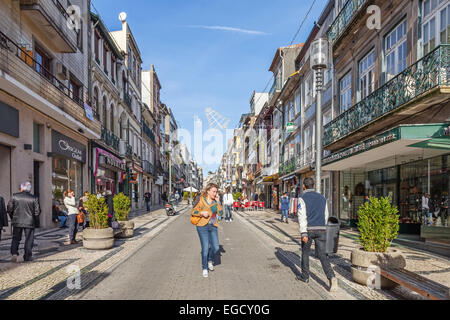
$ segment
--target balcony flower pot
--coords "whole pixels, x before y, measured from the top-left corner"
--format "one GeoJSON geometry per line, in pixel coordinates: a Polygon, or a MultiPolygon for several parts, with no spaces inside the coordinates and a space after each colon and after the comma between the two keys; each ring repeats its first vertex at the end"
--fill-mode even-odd
{"type": "Polygon", "coordinates": [[[365,286],[377,286],[377,277],[379,276],[379,280],[380,289],[393,289],[397,284],[385,278],[379,274],[379,269],[403,269],[406,265],[406,261],[403,255],[399,250],[389,248],[393,240],[398,236],[399,226],[399,221],[398,210],[396,206],[392,206],[390,197],[380,199],[371,197],[369,201],[362,205],[358,211],[358,218],[359,242],[362,247],[352,251],[351,256],[352,267],[351,265],[352,278],[355,282],[365,286]]]}
{"type": "Polygon", "coordinates": [[[122,238],[129,238],[133,237],[134,233],[134,227],[135,225],[133,221],[128,221],[128,216],[130,212],[131,205],[130,198],[126,196],[122,193],[121,193],[113,197],[114,211],[116,215],[116,219],[119,224],[121,232],[117,233],[115,237],[122,238]]]}
{"type": "Polygon", "coordinates": [[[112,248],[114,245],[114,234],[113,229],[108,227],[108,208],[104,198],[99,198],[95,195],[90,194],[84,204],[85,207],[89,213],[90,223],[90,228],[83,230],[83,247],[92,250],[104,250],[112,248]]]}

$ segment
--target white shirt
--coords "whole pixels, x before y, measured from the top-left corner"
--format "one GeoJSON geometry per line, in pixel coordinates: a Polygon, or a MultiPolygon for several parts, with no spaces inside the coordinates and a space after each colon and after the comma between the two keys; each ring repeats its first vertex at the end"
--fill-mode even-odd
{"type": "Polygon", "coordinates": [[[233,205],[234,200],[232,194],[230,193],[226,193],[228,194],[224,194],[223,199],[224,206],[225,205],[233,205]]]}
{"type": "Polygon", "coordinates": [[[422,209],[426,209],[429,210],[429,204],[428,206],[429,201],[428,197],[423,196],[422,199],[422,209]]]}

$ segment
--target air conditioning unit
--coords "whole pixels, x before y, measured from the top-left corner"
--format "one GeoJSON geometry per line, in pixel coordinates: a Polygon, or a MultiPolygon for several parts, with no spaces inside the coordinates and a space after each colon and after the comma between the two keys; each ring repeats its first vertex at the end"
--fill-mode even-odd
{"type": "Polygon", "coordinates": [[[69,78],[68,69],[61,63],[57,62],[56,65],[56,75],[59,80],[64,81],[62,80],[66,80],[69,78]]]}

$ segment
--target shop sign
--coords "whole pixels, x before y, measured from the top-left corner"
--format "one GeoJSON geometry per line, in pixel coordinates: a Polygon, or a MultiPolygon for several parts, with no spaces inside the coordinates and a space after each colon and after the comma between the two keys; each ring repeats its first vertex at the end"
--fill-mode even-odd
{"type": "Polygon", "coordinates": [[[287,133],[291,133],[295,131],[295,127],[294,123],[290,122],[288,124],[287,122],[286,131],[287,133]]]}
{"type": "Polygon", "coordinates": [[[86,163],[86,147],[82,144],[54,130],[52,132],[52,152],[56,154],[62,155],[70,159],[74,159],[83,163],[86,163]]]}
{"type": "Polygon", "coordinates": [[[344,159],[349,157],[372,149],[391,142],[395,141],[399,139],[399,134],[398,128],[387,132],[382,135],[369,139],[361,143],[355,145],[351,147],[335,153],[328,157],[323,160],[323,164],[326,164],[344,159]]]}
{"type": "Polygon", "coordinates": [[[139,172],[139,173],[143,173],[143,169],[135,163],[133,163],[133,169],[139,172]]]}
{"type": "Polygon", "coordinates": [[[156,180],[155,184],[158,185],[162,186],[163,184],[163,176],[158,176],[157,180],[156,180]]]}
{"type": "Polygon", "coordinates": [[[106,166],[111,167],[120,171],[126,171],[126,166],[125,162],[116,157],[110,153],[104,150],[99,148],[95,148],[95,158],[94,169],[95,167],[94,176],[96,176],[97,175],[98,165],[102,165],[106,166]]]}

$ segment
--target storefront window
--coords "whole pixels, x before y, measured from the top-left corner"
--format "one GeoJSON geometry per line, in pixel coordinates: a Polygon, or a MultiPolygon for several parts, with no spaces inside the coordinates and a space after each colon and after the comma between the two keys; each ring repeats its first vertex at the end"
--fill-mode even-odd
{"type": "Polygon", "coordinates": [[[52,164],[52,186],[53,200],[63,203],[63,192],[71,188],[75,193],[75,198],[80,198],[83,192],[82,187],[82,165],[79,161],[71,160],[61,156],[54,156],[52,164]]]}

